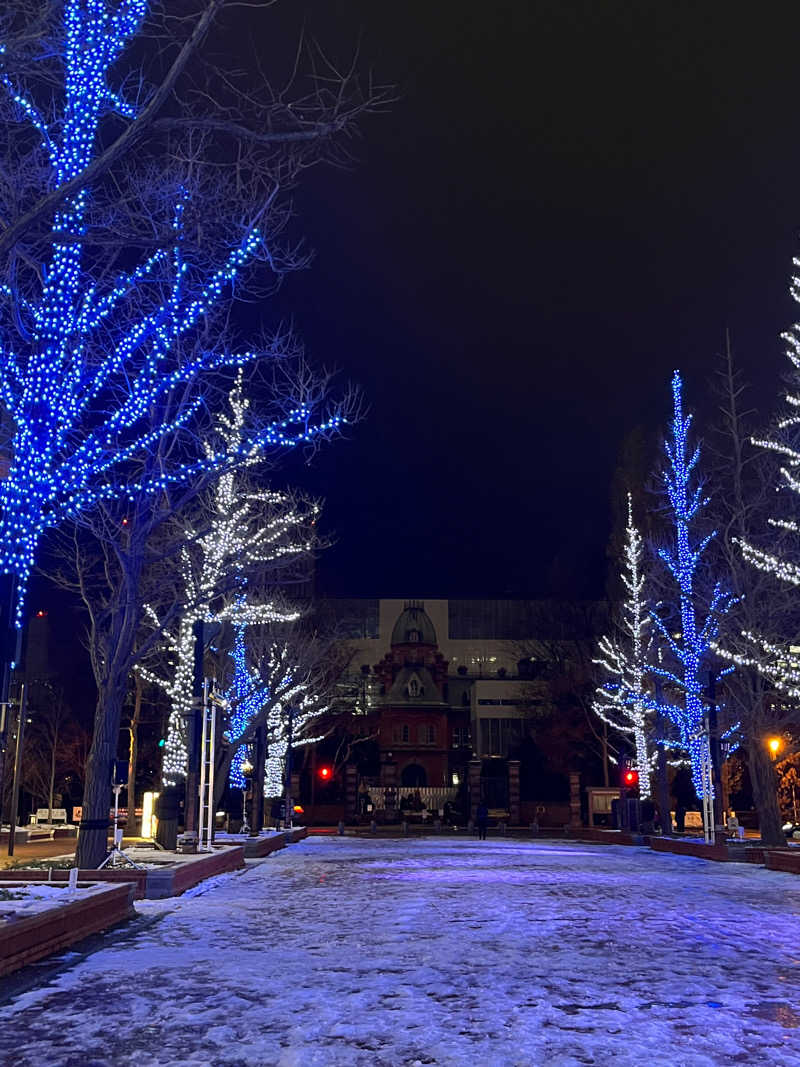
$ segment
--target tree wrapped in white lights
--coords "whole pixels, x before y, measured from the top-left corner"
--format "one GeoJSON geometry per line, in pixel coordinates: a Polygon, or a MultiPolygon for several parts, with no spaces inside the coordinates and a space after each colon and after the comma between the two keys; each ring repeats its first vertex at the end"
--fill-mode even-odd
{"type": "Polygon", "coordinates": [[[605,677],[597,689],[593,709],[600,718],[622,734],[632,737],[634,744],[634,765],[639,775],[640,794],[644,797],[650,794],[654,757],[648,739],[648,699],[645,688],[648,671],[648,650],[650,642],[650,611],[645,589],[646,581],[643,566],[643,541],[634,523],[632,497],[628,493],[628,514],[620,577],[626,593],[616,633],[604,636],[599,640],[598,655],[594,662],[603,670],[605,677]]]}
{"type": "MultiPolygon", "coordinates": [[[[194,623],[233,623],[236,629],[237,666],[244,656],[244,632],[247,626],[295,622],[300,611],[277,601],[274,593],[264,601],[246,596],[248,581],[268,570],[273,584],[302,558],[307,558],[320,546],[314,530],[320,504],[291,492],[256,488],[243,470],[224,472],[213,487],[204,531],[187,523],[184,533],[186,543],[181,552],[181,587],[179,595],[185,609],[173,631],[162,628],[155,610],[149,605],[146,611],[154,627],[163,629],[162,670],[139,669],[144,679],[165,691],[171,704],[161,777],[168,786],[185,777],[187,765],[186,722],[193,706],[194,623]]],[[[246,436],[249,402],[243,393],[241,372],[229,396],[230,412],[219,415],[219,434],[228,451],[238,450],[246,436]]],[[[247,467],[259,462],[258,453],[247,459],[247,467]]]]}
{"type": "Polygon", "coordinates": [[[678,699],[664,701],[657,708],[678,728],[681,744],[689,754],[694,788],[701,799],[711,793],[710,756],[704,696],[710,678],[714,677],[716,657],[713,647],[718,635],[720,618],[730,610],[735,599],[721,583],[707,580],[708,562],[703,555],[716,534],[700,532],[703,511],[708,503],[697,469],[702,449],[689,447],[688,437],[693,417],[683,414],[681,377],[676,370],[672,379],[673,415],[670,433],[665,442],[667,462],[663,477],[673,533],[668,546],[660,549],[658,554],[674,584],[677,601],[671,616],[667,616],[665,608],[651,612],[655,630],[660,640],[663,657],[651,670],[676,692],[678,699]]]}
{"type": "MultiPolygon", "coordinates": [[[[0,6],[0,344],[0,402],[10,435],[0,492],[0,625],[21,625],[27,585],[43,533],[63,522],[129,507],[136,511],[137,529],[122,549],[137,551],[153,526],[144,501],[184,501],[210,474],[232,468],[258,450],[277,451],[317,438],[341,423],[341,412],[317,411],[301,396],[283,406],[272,402],[236,453],[201,448],[218,391],[234,369],[268,357],[282,358],[294,342],[280,330],[262,346],[239,345],[227,313],[246,277],[250,298],[268,295],[286,273],[308,262],[296,243],[281,236],[292,216],[285,193],[307,166],[343,158],[339,144],[384,94],[361,91],[354,65],[339,75],[331,65],[278,73],[279,91],[257,74],[246,83],[197,55],[217,15],[236,6],[234,0],[200,0],[176,13],[144,0],[12,0],[0,6]],[[126,48],[138,34],[140,47],[126,48]]],[[[136,597],[141,565],[130,552],[108,649],[93,655],[99,694],[78,856],[85,867],[95,865],[104,853],[111,760],[115,752],[123,690],[132,666],[142,600],[136,597]]],[[[6,696],[10,664],[0,674],[0,703],[6,696]]]]}
{"type": "MultiPolygon", "coordinates": [[[[800,589],[800,522],[791,516],[797,513],[800,494],[800,323],[796,323],[781,335],[787,345],[786,354],[791,364],[791,387],[784,397],[786,408],[768,437],[752,439],[752,444],[775,457],[778,461],[776,501],[782,504],[783,514],[766,519],[773,531],[770,537],[772,551],[763,549],[748,538],[746,530],[737,540],[745,560],[760,571],[772,576],[786,589],[800,589]],[[780,542],[780,551],[775,550],[775,541],[780,542]]],[[[750,653],[742,650],[735,657],[735,662],[758,670],[779,693],[793,701],[800,699],[800,656],[796,651],[795,633],[787,633],[784,641],[775,632],[768,636],[753,629],[744,630],[741,636],[750,644],[750,653]]],[[[795,301],[800,303],[800,277],[794,275],[789,289],[795,301]]],[[[800,269],[800,259],[794,258],[794,266],[800,269]]]]}

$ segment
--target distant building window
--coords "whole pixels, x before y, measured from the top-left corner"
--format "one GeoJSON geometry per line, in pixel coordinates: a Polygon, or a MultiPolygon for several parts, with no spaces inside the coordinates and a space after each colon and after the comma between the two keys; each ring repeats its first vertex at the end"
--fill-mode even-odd
{"type": "Polygon", "coordinates": [[[408,692],[410,697],[416,697],[420,695],[420,686],[419,681],[416,677],[412,677],[408,685],[408,692]]]}
{"type": "Polygon", "coordinates": [[[402,742],[408,742],[410,738],[410,733],[408,725],[402,725],[402,742]]]}
{"type": "Polygon", "coordinates": [[[436,740],[436,727],[431,725],[427,726],[427,742],[433,744],[436,740]]]}
{"type": "Polygon", "coordinates": [[[452,739],[453,747],[465,747],[469,745],[470,741],[470,732],[468,727],[454,727],[452,733],[452,739]]]}
{"type": "Polygon", "coordinates": [[[407,632],[407,636],[409,643],[418,643],[420,638],[420,632],[413,629],[407,632]]]}

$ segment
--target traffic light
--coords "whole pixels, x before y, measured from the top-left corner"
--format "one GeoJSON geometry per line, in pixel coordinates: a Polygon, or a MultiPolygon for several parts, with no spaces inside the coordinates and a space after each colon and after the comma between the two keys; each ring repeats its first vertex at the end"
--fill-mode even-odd
{"type": "Polygon", "coordinates": [[[161,737],[158,741],[158,748],[164,748],[166,743],[166,739],[161,737]]]}
{"type": "Polygon", "coordinates": [[[628,789],[632,790],[638,788],[639,784],[639,772],[629,766],[623,766],[621,773],[621,785],[623,789],[628,789]]]}
{"type": "Polygon", "coordinates": [[[332,770],[330,766],[324,765],[319,767],[317,772],[319,778],[323,781],[330,781],[332,778],[332,770]]]}

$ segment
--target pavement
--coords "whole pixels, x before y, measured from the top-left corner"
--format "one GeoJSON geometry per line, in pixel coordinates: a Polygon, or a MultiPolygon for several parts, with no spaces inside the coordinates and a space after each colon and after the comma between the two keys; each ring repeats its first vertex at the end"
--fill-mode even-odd
{"type": "MultiPolygon", "coordinates": [[[[37,864],[41,861],[55,857],[69,856],[74,855],[76,846],[76,838],[62,838],[55,840],[47,840],[31,842],[26,844],[15,843],[13,856],[7,856],[7,845],[3,845],[0,854],[0,869],[11,867],[24,867],[26,863],[33,862],[37,864]]],[[[144,839],[138,838],[125,838],[123,842],[123,847],[129,847],[141,844],[144,839]]],[[[109,848],[112,842],[109,838],[109,848]]]]}
{"type": "Polygon", "coordinates": [[[106,934],[91,953],[71,952],[40,984],[4,1001],[0,1042],[1,1067],[338,1067],[463,1067],[566,1067],[570,1065],[674,1067],[797,1067],[800,1058],[800,877],[737,863],[720,864],[642,849],[556,840],[390,839],[314,837],[236,872],[207,881],[178,899],[137,904],[141,924],[106,934]]]}

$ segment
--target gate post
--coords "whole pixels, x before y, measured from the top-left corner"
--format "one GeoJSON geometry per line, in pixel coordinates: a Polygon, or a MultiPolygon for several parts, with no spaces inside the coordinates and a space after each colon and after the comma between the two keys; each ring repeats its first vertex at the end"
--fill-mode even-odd
{"type": "Polygon", "coordinates": [[[569,776],[570,788],[570,818],[569,825],[573,830],[582,827],[580,793],[580,776],[578,772],[570,772],[569,776]]]}
{"type": "Polygon", "coordinates": [[[512,827],[520,825],[520,760],[508,760],[508,793],[509,823],[512,827]]]}
{"type": "Polygon", "coordinates": [[[345,817],[352,819],[358,814],[357,809],[357,769],[355,765],[347,764],[345,768],[345,817]]]}
{"type": "Polygon", "coordinates": [[[474,759],[469,762],[468,767],[468,776],[469,804],[470,808],[469,817],[473,823],[476,817],[476,811],[481,799],[481,769],[482,765],[480,760],[474,759]]]}

